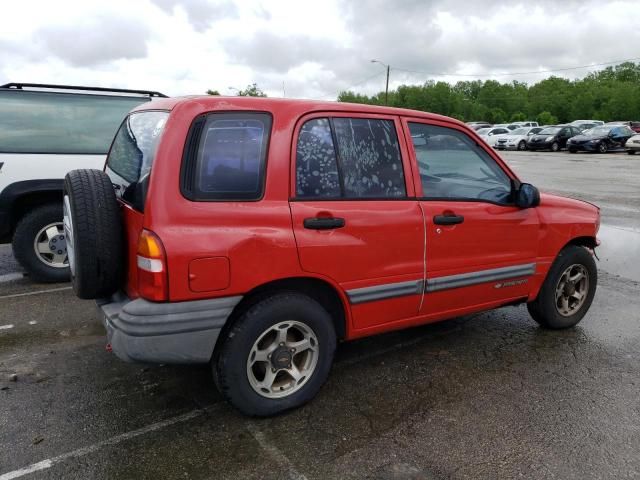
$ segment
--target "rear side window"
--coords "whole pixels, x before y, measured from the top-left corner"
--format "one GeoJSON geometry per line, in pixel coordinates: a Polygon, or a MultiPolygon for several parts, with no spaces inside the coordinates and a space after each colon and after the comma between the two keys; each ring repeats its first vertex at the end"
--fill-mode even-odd
{"type": "Polygon", "coordinates": [[[136,97],[74,94],[0,89],[0,153],[85,154],[106,154],[118,127],[131,109],[150,100],[144,97],[136,97]]]}
{"type": "Polygon", "coordinates": [[[319,118],[307,121],[301,128],[298,139],[296,161],[296,194],[298,198],[336,199],[341,198],[358,198],[365,199],[406,197],[406,192],[402,161],[394,121],[381,119],[341,118],[319,118]]]}
{"type": "Polygon", "coordinates": [[[192,127],[187,144],[182,176],[182,192],[188,198],[196,201],[219,200],[257,200],[262,197],[264,185],[264,175],[271,124],[271,118],[268,114],[258,113],[214,113],[198,119],[192,127]]]}
{"type": "Polygon", "coordinates": [[[169,113],[162,111],[147,111],[134,113],[128,116],[122,124],[116,135],[107,159],[106,171],[115,187],[118,195],[137,209],[143,212],[149,177],[159,141],[169,113]]]}

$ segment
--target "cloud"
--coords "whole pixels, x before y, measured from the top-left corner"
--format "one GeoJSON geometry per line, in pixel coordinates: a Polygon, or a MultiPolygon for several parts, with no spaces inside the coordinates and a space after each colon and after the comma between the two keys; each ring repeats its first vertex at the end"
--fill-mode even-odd
{"type": "Polygon", "coordinates": [[[42,27],[34,33],[33,38],[44,54],[54,56],[74,66],[81,67],[89,67],[120,59],[144,58],[147,54],[147,43],[149,32],[146,26],[138,22],[133,18],[129,18],[110,16],[103,16],[90,19],[81,24],[70,24],[42,27]]]}
{"type": "Polygon", "coordinates": [[[214,2],[207,0],[189,0],[187,3],[179,0],[152,0],[156,5],[168,13],[172,13],[175,7],[183,9],[186,13],[189,21],[197,31],[202,32],[210,28],[212,24],[223,19],[238,17],[238,10],[235,4],[230,1],[224,1],[214,2]]]}

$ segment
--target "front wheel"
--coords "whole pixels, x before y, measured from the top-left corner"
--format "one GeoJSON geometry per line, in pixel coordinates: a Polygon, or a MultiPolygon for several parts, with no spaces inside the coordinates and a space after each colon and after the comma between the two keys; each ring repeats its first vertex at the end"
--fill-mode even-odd
{"type": "Polygon", "coordinates": [[[599,144],[598,149],[599,153],[607,153],[608,149],[607,145],[603,142],[604,143],[600,143],[600,146],[599,144]]]}
{"type": "Polygon", "coordinates": [[[336,346],[336,337],[331,316],[320,304],[308,296],[293,292],[283,292],[262,300],[248,308],[220,340],[222,344],[212,363],[217,384],[221,392],[230,403],[244,414],[252,416],[270,416],[303,405],[315,396],[327,378],[331,367],[336,346]]]}
{"type": "Polygon", "coordinates": [[[556,152],[558,152],[560,150],[560,146],[559,146],[558,142],[553,142],[551,146],[551,151],[556,152]]]}
{"type": "Polygon", "coordinates": [[[635,151],[631,150],[627,150],[627,154],[632,155],[636,154],[635,153],[635,151]]]}
{"type": "Polygon", "coordinates": [[[536,299],[527,305],[532,318],[542,326],[551,329],[562,329],[572,327],[579,323],[589,309],[596,291],[597,281],[597,270],[595,262],[591,253],[583,247],[573,245],[564,248],[558,255],[547,276],[536,299]]]}
{"type": "Polygon", "coordinates": [[[523,140],[519,142],[517,148],[520,151],[525,151],[527,149],[526,142],[523,140]]]}

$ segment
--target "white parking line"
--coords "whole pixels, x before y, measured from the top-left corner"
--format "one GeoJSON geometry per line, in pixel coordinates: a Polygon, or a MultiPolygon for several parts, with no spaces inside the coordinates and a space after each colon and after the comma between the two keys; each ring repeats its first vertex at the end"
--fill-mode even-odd
{"type": "Polygon", "coordinates": [[[14,298],[19,297],[35,295],[53,292],[68,290],[73,289],[70,285],[69,287],[62,287],[50,289],[41,290],[30,292],[21,293],[5,295],[0,297],[0,299],[14,298]]]}
{"type": "Polygon", "coordinates": [[[19,272],[14,272],[12,273],[0,275],[0,283],[3,283],[21,279],[24,277],[24,274],[19,272]]]}
{"type": "Polygon", "coordinates": [[[255,423],[250,421],[246,425],[247,429],[260,446],[267,454],[274,461],[282,468],[288,472],[288,477],[292,480],[307,480],[305,476],[296,470],[292,463],[276,446],[269,443],[264,434],[255,423]]]}
{"type": "Polygon", "coordinates": [[[11,480],[19,478],[35,472],[47,469],[57,464],[69,459],[82,457],[95,452],[106,446],[112,446],[133,438],[155,431],[165,428],[172,425],[185,422],[209,412],[220,403],[197,410],[193,411],[128,432],[110,438],[92,445],[85,447],[50,458],[41,461],[20,469],[5,473],[0,475],[0,480],[11,480]]]}
{"type": "Polygon", "coordinates": [[[14,328],[14,326],[13,324],[9,324],[7,325],[0,325],[0,330],[5,330],[14,328]]]}

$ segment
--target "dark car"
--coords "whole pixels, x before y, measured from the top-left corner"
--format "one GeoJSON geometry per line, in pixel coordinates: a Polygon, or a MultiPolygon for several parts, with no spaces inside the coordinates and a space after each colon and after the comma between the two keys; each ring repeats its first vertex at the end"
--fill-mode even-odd
{"type": "Polygon", "coordinates": [[[584,151],[604,153],[611,150],[622,150],[627,140],[636,133],[627,126],[619,125],[603,125],[586,131],[581,134],[570,139],[567,143],[568,152],[575,153],[578,151],[584,151]]]}
{"type": "Polygon", "coordinates": [[[551,126],[544,129],[535,135],[531,136],[527,141],[527,148],[530,150],[550,150],[555,152],[565,148],[568,140],[572,137],[580,134],[581,132],[577,127],[568,125],[558,125],[556,126],[551,126]]]}

